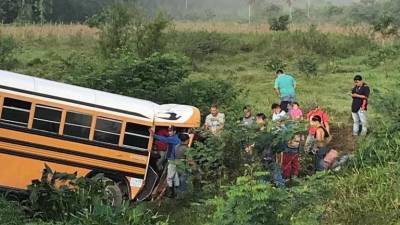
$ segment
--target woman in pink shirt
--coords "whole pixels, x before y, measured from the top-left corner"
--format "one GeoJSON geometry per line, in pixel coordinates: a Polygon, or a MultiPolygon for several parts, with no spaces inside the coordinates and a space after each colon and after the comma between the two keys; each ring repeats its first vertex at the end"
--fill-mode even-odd
{"type": "Polygon", "coordinates": [[[292,105],[291,109],[289,111],[290,118],[294,120],[302,120],[303,118],[303,114],[302,110],[301,110],[298,102],[294,102],[292,105]]]}

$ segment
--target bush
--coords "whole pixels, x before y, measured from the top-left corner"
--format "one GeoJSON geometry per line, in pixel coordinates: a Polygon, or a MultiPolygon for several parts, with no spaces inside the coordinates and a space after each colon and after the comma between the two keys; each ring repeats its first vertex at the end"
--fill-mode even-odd
{"type": "Polygon", "coordinates": [[[307,75],[308,77],[312,75],[317,75],[318,65],[317,60],[315,57],[311,56],[307,56],[300,58],[297,63],[297,68],[298,66],[299,71],[307,75]]]}
{"type": "Polygon", "coordinates": [[[270,30],[275,31],[286,31],[288,30],[288,26],[290,22],[290,18],[289,15],[284,15],[277,18],[273,18],[270,22],[270,30]]]}
{"type": "Polygon", "coordinates": [[[377,67],[383,64],[388,60],[392,60],[398,58],[398,54],[400,51],[397,49],[393,47],[389,46],[381,48],[377,51],[376,51],[369,53],[367,58],[364,60],[364,64],[365,64],[373,68],[377,67]]]}
{"type": "Polygon", "coordinates": [[[192,80],[188,79],[172,87],[171,88],[171,95],[170,100],[179,104],[193,105],[199,108],[203,116],[208,115],[210,104],[216,103],[221,109],[232,104],[240,93],[241,91],[230,81],[220,79],[212,78],[213,79],[192,80]]]}
{"type": "Polygon", "coordinates": [[[7,37],[0,34],[0,69],[10,70],[11,69],[17,64],[17,61],[14,54],[18,47],[17,42],[11,37],[7,37]]]}
{"type": "Polygon", "coordinates": [[[230,43],[233,41],[225,35],[220,33],[203,31],[201,32],[195,32],[179,34],[176,45],[179,47],[184,54],[192,59],[193,63],[204,60],[208,56],[215,53],[232,53],[233,49],[231,48],[237,48],[241,45],[238,43],[230,43]]]}
{"type": "Polygon", "coordinates": [[[30,195],[29,199],[26,203],[27,208],[35,219],[39,218],[46,222],[59,222],[63,224],[91,225],[95,224],[100,225],[120,224],[133,225],[146,225],[161,224],[165,225],[168,223],[160,220],[161,218],[143,205],[138,205],[132,208],[128,202],[118,206],[111,206],[108,201],[105,189],[108,181],[102,181],[102,177],[96,176],[99,179],[94,179],[79,177],[75,174],[70,174],[54,172],[47,166],[43,172],[41,180],[35,180],[28,188],[30,195]]]}
{"type": "Polygon", "coordinates": [[[170,93],[173,93],[172,87],[180,82],[189,75],[189,71],[187,65],[187,58],[172,54],[159,54],[157,53],[145,59],[137,59],[133,56],[129,55],[125,55],[123,58],[114,60],[110,65],[108,65],[97,74],[91,74],[83,83],[92,88],[98,89],[124,95],[153,101],[159,103],[164,103],[169,100],[170,93]]]}
{"type": "Polygon", "coordinates": [[[61,221],[67,219],[82,210],[88,210],[92,205],[106,202],[105,184],[91,179],[82,178],[78,178],[76,174],[70,174],[54,172],[46,165],[40,180],[34,180],[31,185],[27,186],[30,193],[29,199],[26,203],[33,216],[39,218],[46,220],[56,220],[61,221]]]}
{"type": "Polygon", "coordinates": [[[115,54],[122,49],[127,46],[128,42],[130,38],[130,27],[133,22],[133,19],[135,14],[127,8],[127,5],[120,3],[115,3],[103,12],[105,19],[105,23],[100,26],[100,30],[99,41],[100,49],[105,57],[109,57],[115,54]]]}
{"type": "Polygon", "coordinates": [[[166,34],[165,36],[164,32],[171,24],[171,18],[167,17],[165,14],[160,12],[157,15],[154,20],[148,22],[143,26],[136,26],[135,31],[136,46],[139,56],[143,58],[148,57],[157,52],[162,54],[167,44],[166,34]]]}
{"type": "Polygon", "coordinates": [[[228,188],[225,198],[217,198],[212,201],[216,206],[216,210],[213,216],[214,224],[229,225],[263,225],[267,224],[276,225],[289,223],[289,218],[282,218],[279,212],[280,208],[287,204],[287,196],[284,190],[272,187],[269,183],[263,180],[262,177],[268,175],[264,172],[256,172],[256,173],[237,178],[236,184],[228,188]]]}
{"type": "Polygon", "coordinates": [[[277,71],[279,69],[285,69],[287,65],[284,62],[281,58],[274,56],[272,58],[268,59],[266,63],[265,68],[270,71],[277,71]]]}

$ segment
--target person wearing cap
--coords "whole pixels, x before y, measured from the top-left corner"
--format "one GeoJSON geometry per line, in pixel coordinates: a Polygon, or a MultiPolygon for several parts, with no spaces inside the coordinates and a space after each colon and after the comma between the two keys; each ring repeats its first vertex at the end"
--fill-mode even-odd
{"type": "MultiPolygon", "coordinates": [[[[311,109],[312,109],[307,115],[307,119],[311,125],[312,123],[312,118],[315,116],[319,116],[321,119],[321,125],[330,135],[330,131],[329,118],[328,114],[323,111],[318,102],[314,102],[311,109]]],[[[305,152],[311,152],[313,149],[315,141],[316,128],[312,126],[310,126],[307,138],[305,144],[304,148],[305,152]]]]}
{"type": "Polygon", "coordinates": [[[204,129],[211,132],[212,134],[216,134],[223,129],[225,121],[225,116],[224,114],[219,112],[218,110],[218,106],[215,104],[213,104],[210,108],[210,113],[206,118],[204,126],[204,129]]]}
{"type": "Polygon", "coordinates": [[[176,127],[172,126],[168,126],[168,137],[166,137],[159,135],[155,134],[153,129],[150,129],[150,133],[156,140],[168,143],[168,148],[166,156],[167,161],[168,159],[167,176],[167,186],[168,184],[167,195],[169,197],[173,197],[175,196],[175,192],[174,187],[178,187],[180,184],[179,178],[177,174],[176,163],[175,165],[174,161],[176,158],[176,148],[180,143],[181,142],[177,134],[176,133],[176,127]]]}
{"type": "Polygon", "coordinates": [[[353,100],[352,101],[352,117],[354,122],[353,125],[353,136],[357,136],[359,133],[360,125],[362,126],[361,133],[359,134],[363,136],[367,134],[367,112],[368,100],[370,92],[370,90],[366,83],[363,80],[361,75],[356,75],[353,80],[355,85],[352,90],[351,95],[353,100]]]}
{"type": "Polygon", "coordinates": [[[296,95],[295,92],[296,86],[296,82],[292,75],[285,74],[283,70],[279,69],[276,73],[276,77],[274,86],[274,90],[276,94],[280,99],[280,103],[282,110],[286,112],[286,114],[289,110],[288,105],[292,104],[295,100],[296,95]]]}

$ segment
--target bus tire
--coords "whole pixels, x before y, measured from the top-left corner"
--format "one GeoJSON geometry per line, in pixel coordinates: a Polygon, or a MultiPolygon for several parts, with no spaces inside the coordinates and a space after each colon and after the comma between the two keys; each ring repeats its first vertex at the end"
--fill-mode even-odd
{"type": "MultiPolygon", "coordinates": [[[[121,206],[123,201],[123,193],[121,189],[117,183],[113,182],[112,182],[105,187],[105,192],[107,196],[106,196],[108,201],[112,206],[117,207],[121,206]]],[[[105,181],[108,182],[110,181],[105,181]]]]}

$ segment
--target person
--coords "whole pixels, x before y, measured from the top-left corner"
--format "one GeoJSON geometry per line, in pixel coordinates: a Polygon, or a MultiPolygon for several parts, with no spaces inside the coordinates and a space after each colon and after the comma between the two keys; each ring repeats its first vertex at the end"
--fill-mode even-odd
{"type": "Polygon", "coordinates": [[[266,126],[266,115],[263,113],[258,113],[256,116],[256,123],[259,127],[259,131],[261,131],[265,130],[266,126]]]}
{"type": "Polygon", "coordinates": [[[174,162],[177,167],[177,173],[179,178],[180,184],[178,188],[176,189],[180,192],[183,193],[187,191],[187,183],[186,162],[186,153],[189,147],[190,136],[186,133],[182,133],[177,136],[180,140],[180,144],[176,146],[176,158],[174,162]]]}
{"type": "Polygon", "coordinates": [[[315,136],[315,144],[314,148],[315,156],[315,170],[317,171],[321,171],[325,169],[325,163],[324,159],[326,155],[329,151],[328,145],[331,140],[331,137],[328,131],[322,125],[322,118],[317,115],[312,117],[312,126],[316,129],[315,136]]]}
{"type": "MultiPolygon", "coordinates": [[[[156,149],[160,157],[157,161],[157,167],[159,171],[162,171],[164,167],[164,163],[166,159],[166,155],[168,148],[168,143],[163,142],[158,140],[156,140],[155,143],[156,149]]],[[[161,136],[168,137],[169,134],[168,131],[167,127],[160,127],[156,133],[156,134],[161,136]]]]}
{"type": "Polygon", "coordinates": [[[355,85],[352,90],[351,95],[353,100],[352,101],[352,117],[354,122],[353,125],[353,136],[357,136],[359,134],[360,124],[362,128],[360,134],[360,135],[365,136],[367,133],[367,114],[368,100],[370,92],[370,90],[368,86],[363,80],[361,75],[357,75],[354,77],[354,81],[355,85]]]}
{"type": "Polygon", "coordinates": [[[247,105],[247,106],[244,107],[243,110],[244,115],[242,119],[241,120],[241,124],[243,124],[245,126],[250,127],[254,125],[255,121],[256,120],[254,116],[252,116],[252,114],[251,107],[247,105]]]}
{"type": "MultiPolygon", "coordinates": [[[[265,130],[266,126],[266,117],[264,113],[258,113],[256,116],[257,132],[259,133],[265,130]]],[[[253,151],[255,146],[255,143],[250,143],[252,144],[247,143],[244,145],[245,153],[246,151],[245,160],[247,162],[253,162],[254,160],[254,155],[253,151]]]]}
{"type": "Polygon", "coordinates": [[[286,112],[283,110],[282,110],[280,105],[276,103],[273,103],[271,107],[273,115],[272,113],[272,122],[278,122],[286,118],[286,112]]]}
{"type": "Polygon", "coordinates": [[[303,113],[298,102],[294,102],[292,105],[291,109],[289,111],[289,115],[292,120],[302,120],[303,118],[303,113]]]}
{"type": "Polygon", "coordinates": [[[166,159],[168,160],[167,175],[167,185],[168,187],[167,192],[167,196],[170,197],[175,197],[175,188],[179,187],[180,183],[179,177],[177,171],[176,165],[174,161],[176,158],[176,148],[180,143],[180,139],[179,139],[177,134],[176,133],[176,127],[172,126],[168,126],[168,137],[165,137],[160,135],[154,134],[154,130],[150,128],[150,134],[152,137],[153,135],[156,140],[168,143],[168,149],[166,155],[166,159]]]}
{"type": "Polygon", "coordinates": [[[299,173],[299,158],[300,146],[301,136],[297,133],[294,137],[285,144],[285,148],[283,152],[282,167],[283,174],[283,178],[287,179],[294,178],[294,179],[298,177],[299,173]]]}
{"type": "Polygon", "coordinates": [[[284,73],[283,70],[279,69],[276,73],[277,77],[275,80],[274,90],[276,94],[280,99],[280,101],[281,107],[283,111],[288,112],[288,105],[294,102],[296,96],[295,92],[296,86],[296,82],[294,78],[290,75],[284,73]]]}
{"type": "Polygon", "coordinates": [[[306,152],[311,152],[314,145],[315,139],[314,137],[316,132],[316,128],[315,128],[311,125],[312,121],[313,116],[318,116],[320,117],[322,121],[322,125],[330,135],[330,131],[329,118],[328,114],[323,111],[319,104],[320,103],[314,102],[311,107],[312,109],[307,115],[307,119],[309,122],[311,126],[310,127],[308,131],[308,136],[307,136],[304,148],[305,153],[306,152]]]}
{"type": "Polygon", "coordinates": [[[215,104],[213,104],[210,108],[210,113],[206,118],[204,126],[204,129],[211,132],[212,134],[216,134],[223,129],[225,121],[225,116],[224,114],[219,112],[218,110],[218,106],[215,104]]]}
{"type": "MultiPolygon", "coordinates": [[[[258,136],[258,141],[252,146],[261,151],[262,163],[263,167],[268,171],[270,172],[270,176],[266,177],[266,178],[276,186],[279,187],[285,187],[285,182],[282,176],[282,172],[280,167],[276,161],[276,153],[273,151],[272,146],[270,141],[266,141],[262,135],[258,136]]],[[[258,113],[256,117],[256,121],[259,126],[258,132],[260,133],[264,131],[266,127],[266,117],[264,113],[258,113]]]]}

